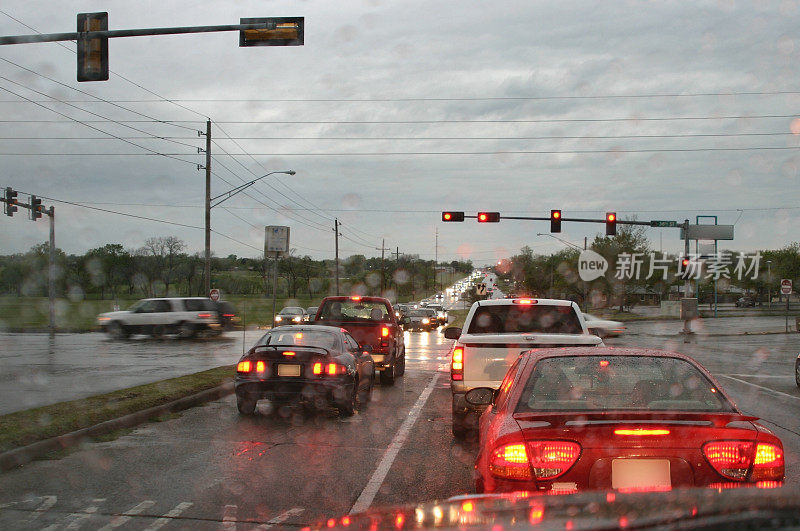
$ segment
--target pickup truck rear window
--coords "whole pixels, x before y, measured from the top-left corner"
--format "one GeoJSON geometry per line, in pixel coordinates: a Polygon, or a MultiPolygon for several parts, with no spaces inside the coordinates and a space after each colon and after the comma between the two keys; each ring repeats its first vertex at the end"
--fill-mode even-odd
{"type": "Polygon", "coordinates": [[[320,320],[337,321],[390,321],[389,312],[389,308],[385,303],[376,301],[326,301],[323,305],[320,312],[320,320]]]}
{"type": "Polygon", "coordinates": [[[584,333],[578,317],[572,306],[532,305],[518,305],[500,305],[479,307],[469,325],[468,334],[526,333],[548,333],[579,334],[584,333]]]}

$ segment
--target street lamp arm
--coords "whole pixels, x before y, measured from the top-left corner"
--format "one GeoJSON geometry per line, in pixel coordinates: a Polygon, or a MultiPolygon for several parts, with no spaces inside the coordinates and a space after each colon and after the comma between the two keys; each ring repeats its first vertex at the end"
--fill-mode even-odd
{"type": "Polygon", "coordinates": [[[553,238],[565,244],[575,248],[579,250],[584,250],[581,247],[571,242],[562,239],[558,237],[551,234],[545,233],[537,233],[537,236],[548,236],[553,238]]]}
{"type": "Polygon", "coordinates": [[[218,199],[223,198],[210,206],[212,208],[216,206],[253,185],[258,181],[270,175],[281,173],[289,175],[295,175],[296,171],[292,170],[286,171],[274,171],[238,186],[222,194],[211,198],[210,201],[215,201],[218,199]]]}

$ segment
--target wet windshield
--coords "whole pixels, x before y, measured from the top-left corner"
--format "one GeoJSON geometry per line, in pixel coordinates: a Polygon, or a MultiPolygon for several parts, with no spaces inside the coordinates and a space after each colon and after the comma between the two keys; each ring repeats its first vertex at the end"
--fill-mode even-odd
{"type": "Polygon", "coordinates": [[[160,1],[0,0],[0,466],[0,529],[253,529],[356,527],[356,513],[404,505],[363,528],[556,526],[681,527],[717,511],[751,507],[749,527],[758,528],[760,511],[800,495],[800,0],[535,1],[387,0],[160,1]],[[647,423],[615,425],[634,434],[562,432],[584,415],[600,423],[648,419],[683,427],[666,437],[639,433],[647,423]],[[507,523],[499,511],[477,520],[481,507],[527,502],[525,514],[507,523]],[[589,351],[565,354],[534,369],[527,350],[547,347],[589,351]],[[334,329],[336,356],[299,347],[331,344],[334,329]]]}

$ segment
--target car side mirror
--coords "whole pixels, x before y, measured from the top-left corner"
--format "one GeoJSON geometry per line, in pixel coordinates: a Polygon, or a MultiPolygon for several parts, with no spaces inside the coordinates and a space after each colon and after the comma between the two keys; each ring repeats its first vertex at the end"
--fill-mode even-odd
{"type": "Polygon", "coordinates": [[[494,404],[495,394],[495,390],[487,387],[478,387],[466,392],[465,399],[469,404],[477,406],[486,406],[494,404]]]}
{"type": "Polygon", "coordinates": [[[443,330],[445,338],[450,339],[457,339],[461,336],[462,330],[460,327],[448,327],[443,330]]]}

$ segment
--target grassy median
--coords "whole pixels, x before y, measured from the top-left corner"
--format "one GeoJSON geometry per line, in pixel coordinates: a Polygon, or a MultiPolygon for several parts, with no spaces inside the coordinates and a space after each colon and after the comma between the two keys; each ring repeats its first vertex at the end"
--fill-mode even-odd
{"type": "Polygon", "coordinates": [[[235,366],[222,366],[214,369],[82,399],[59,403],[0,416],[0,453],[29,444],[61,435],[152,407],[164,404],[220,385],[232,379],[235,366]]]}

